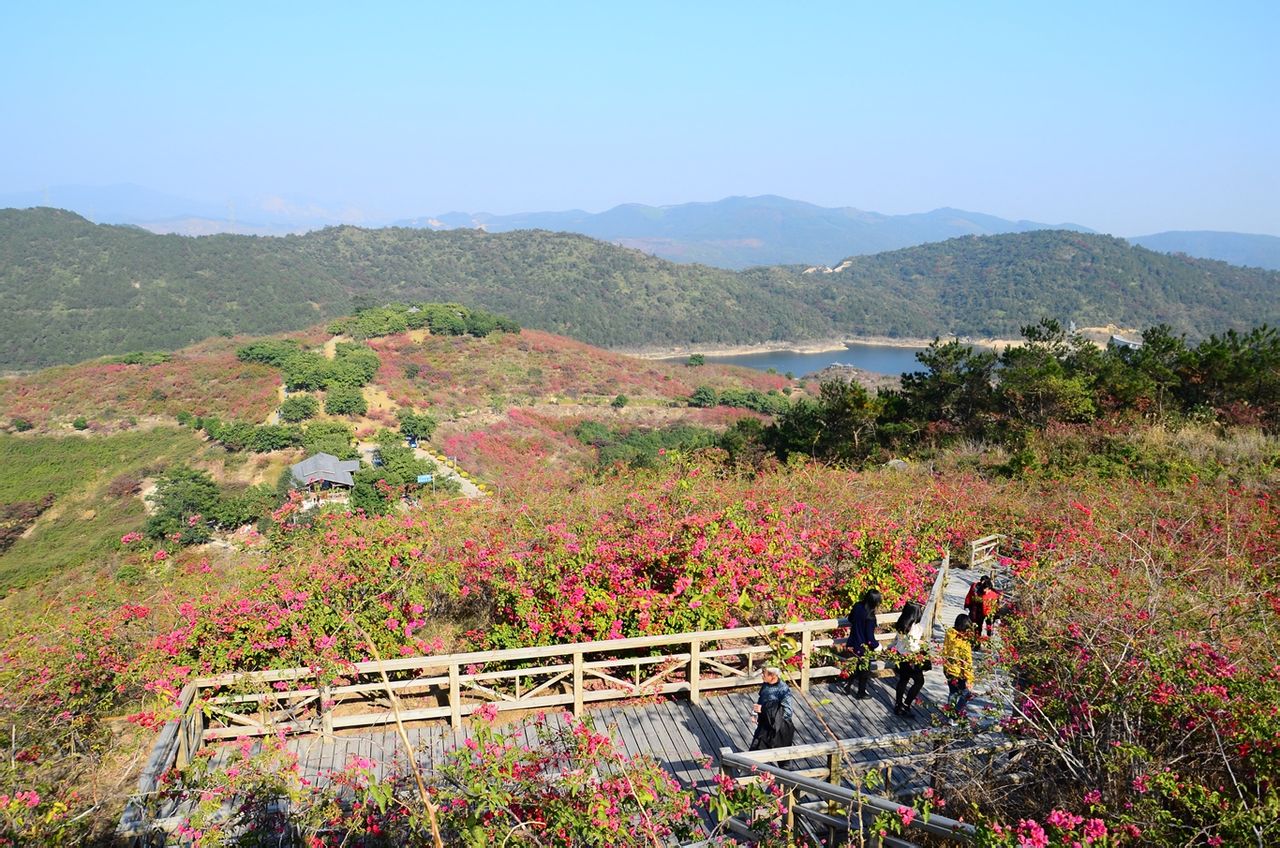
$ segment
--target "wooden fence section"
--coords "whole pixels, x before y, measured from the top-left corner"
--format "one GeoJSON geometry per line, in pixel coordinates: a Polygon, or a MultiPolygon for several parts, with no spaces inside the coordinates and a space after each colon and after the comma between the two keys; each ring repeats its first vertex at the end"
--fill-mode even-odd
{"type": "Polygon", "coordinates": [[[1001,534],[992,534],[970,542],[969,568],[973,569],[994,561],[998,558],[998,553],[1001,541],[1007,537],[1001,534]]]}
{"type": "MultiPolygon", "coordinates": [[[[200,739],[213,740],[271,733],[330,732],[348,728],[375,727],[393,723],[396,709],[402,722],[447,719],[459,730],[465,717],[488,705],[501,711],[565,708],[580,716],[589,704],[648,696],[682,694],[699,704],[703,693],[759,684],[761,668],[780,655],[795,654],[801,658],[795,682],[806,692],[813,680],[839,675],[838,667],[814,665],[815,654],[840,642],[833,632],[848,625],[844,618],[493,651],[474,652],[357,663],[342,674],[343,683],[329,682],[310,667],[200,677],[190,725],[199,725],[200,739]],[[282,681],[296,686],[279,692],[272,687],[282,681]]],[[[949,566],[949,555],[940,561],[923,617],[932,624],[940,612],[949,566]]],[[[878,615],[880,626],[893,623],[896,613],[878,615]]],[[[881,643],[893,640],[890,632],[879,635],[881,643]]]]}
{"type": "Polygon", "coordinates": [[[144,805],[139,801],[155,792],[161,776],[173,766],[184,767],[202,743],[201,737],[196,735],[196,727],[200,727],[200,711],[192,708],[198,689],[196,683],[189,683],[180,693],[178,702],[179,716],[165,723],[158,735],[147,763],[139,777],[136,794],[126,806],[119,827],[119,832],[129,834],[139,832],[145,825],[144,805]]]}

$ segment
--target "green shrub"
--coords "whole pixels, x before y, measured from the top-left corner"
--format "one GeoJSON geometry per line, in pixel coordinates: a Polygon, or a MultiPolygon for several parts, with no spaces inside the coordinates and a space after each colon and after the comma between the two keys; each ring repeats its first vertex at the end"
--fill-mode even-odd
{"type": "Polygon", "coordinates": [[[134,351],[120,356],[108,358],[109,362],[133,365],[153,366],[169,362],[172,358],[171,354],[160,351],[134,351]]]}
{"type": "Polygon", "coordinates": [[[32,430],[35,425],[28,419],[20,417],[16,417],[11,420],[11,427],[18,432],[24,432],[32,430]]]}
{"type": "Polygon", "coordinates": [[[292,358],[301,352],[301,346],[298,341],[291,339],[272,340],[268,339],[254,342],[240,348],[236,352],[237,359],[244,362],[254,362],[282,368],[292,358]]]}
{"type": "Polygon", "coordinates": [[[426,413],[420,413],[408,408],[400,408],[397,413],[397,417],[400,422],[400,433],[407,438],[415,438],[421,441],[429,440],[437,427],[436,419],[426,413]]]}
{"type": "Polygon", "coordinates": [[[325,412],[331,415],[362,415],[367,412],[367,404],[362,391],[358,386],[340,384],[331,387],[326,391],[325,404],[325,412]]]}
{"type": "Polygon", "coordinates": [[[709,386],[704,385],[698,387],[689,398],[689,405],[693,407],[702,408],[709,408],[718,405],[718,394],[715,389],[709,386]]]}
{"type": "Polygon", "coordinates": [[[307,425],[303,432],[303,447],[309,455],[322,452],[331,454],[341,459],[358,459],[358,453],[354,447],[355,434],[350,425],[335,421],[314,421],[307,425]]]}
{"type": "Polygon", "coordinates": [[[270,452],[298,446],[303,443],[303,434],[301,429],[292,425],[261,425],[253,428],[247,442],[247,448],[253,452],[260,453],[270,452]]]}
{"type": "Polygon", "coordinates": [[[294,394],[286,398],[281,405],[279,412],[281,420],[291,423],[295,423],[312,418],[319,412],[319,404],[316,398],[309,394],[294,394]]]}
{"type": "Polygon", "coordinates": [[[82,415],[73,420],[72,426],[75,430],[82,431],[88,429],[89,425],[87,420],[82,415]]]}
{"type": "Polygon", "coordinates": [[[209,517],[217,526],[228,529],[234,529],[255,522],[278,506],[281,500],[275,488],[265,483],[242,490],[224,493],[211,511],[209,517]]]}
{"type": "Polygon", "coordinates": [[[217,484],[206,472],[183,465],[175,465],[157,479],[156,491],[148,497],[156,509],[146,523],[146,535],[158,541],[174,541],[184,545],[204,543],[210,540],[209,517],[219,504],[220,496],[217,484]]]}

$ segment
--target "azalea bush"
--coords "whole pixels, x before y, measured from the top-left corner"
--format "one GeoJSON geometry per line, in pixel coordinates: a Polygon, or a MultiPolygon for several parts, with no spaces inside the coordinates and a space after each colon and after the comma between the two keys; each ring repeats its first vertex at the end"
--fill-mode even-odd
{"type": "Polygon", "coordinates": [[[992,827],[993,844],[1009,844],[1040,827],[1056,841],[1025,844],[1091,844],[1076,832],[1081,822],[1106,821],[1114,841],[1126,837],[1134,844],[1269,845],[1280,839],[1280,674],[1275,655],[1280,596],[1280,525],[1270,492],[1193,484],[1165,497],[1148,497],[1137,510],[1127,500],[1099,491],[1073,502],[1055,518],[1038,517],[1039,533],[1013,565],[1022,575],[1017,614],[1006,631],[1010,647],[1005,658],[1021,684],[1009,729],[1037,742],[1029,759],[1036,773],[1057,776],[1009,793],[1004,786],[970,787],[968,801],[992,811],[983,791],[1000,796],[1004,828],[992,827]]]}
{"type": "MultiPolygon", "coordinates": [[[[1045,837],[1084,843],[1093,818],[1105,823],[1110,843],[1255,845],[1274,838],[1279,698],[1274,655],[1277,613],[1277,517],[1269,488],[1193,481],[1163,486],[1079,476],[1051,482],[950,475],[841,471],[799,462],[746,475],[711,459],[670,456],[655,470],[574,480],[523,496],[451,501],[389,516],[369,516],[341,507],[302,515],[295,500],[277,510],[271,529],[221,558],[187,548],[158,561],[133,538],[117,555],[136,569],[128,583],[116,582],[114,563],[92,580],[55,584],[14,597],[0,626],[0,713],[18,730],[9,793],[35,791],[41,800],[22,828],[64,804],[68,823],[96,804],[81,793],[98,762],[146,740],[109,733],[108,716],[127,715],[138,733],[160,726],[182,686],[195,675],[256,668],[309,666],[336,678],[355,660],[662,633],[823,617],[846,613],[854,597],[872,584],[884,590],[890,608],[928,593],[934,560],[991,531],[1007,532],[1006,566],[1020,578],[1002,627],[1020,698],[1009,730],[1034,744],[1014,774],[947,788],[948,815],[979,823],[991,840],[1045,837]]],[[[352,772],[349,793],[363,792],[363,778],[352,772]]],[[[292,792],[261,773],[261,786],[292,792]]],[[[394,817],[373,823],[405,833],[394,817]]],[[[99,828],[112,825],[105,804],[99,828]]]]}
{"type": "Polygon", "coordinates": [[[493,724],[494,712],[480,711],[467,739],[432,774],[415,773],[416,765],[404,762],[379,779],[372,761],[354,756],[325,775],[325,786],[316,788],[300,771],[297,760],[277,737],[269,737],[259,746],[245,739],[214,768],[212,749],[202,749],[188,768],[170,777],[164,798],[194,805],[177,833],[198,848],[239,844],[257,844],[285,833],[297,834],[309,848],[433,845],[437,837],[447,846],[550,848],[645,848],[691,837],[699,825],[694,800],[652,758],[628,756],[605,734],[567,714],[553,719],[541,714],[532,721],[539,743],[526,745],[523,734],[509,734],[493,724]]]}

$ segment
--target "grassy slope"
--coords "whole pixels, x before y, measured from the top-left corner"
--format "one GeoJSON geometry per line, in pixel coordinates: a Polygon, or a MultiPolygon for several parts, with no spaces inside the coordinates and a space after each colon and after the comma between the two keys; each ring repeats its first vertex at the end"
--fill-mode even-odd
{"type": "Polygon", "coordinates": [[[107,492],[112,481],[124,475],[139,479],[174,461],[188,460],[201,451],[202,444],[191,431],[161,428],[146,431],[104,436],[37,437],[0,435],[0,466],[6,470],[0,477],[0,503],[38,499],[47,494],[55,494],[54,506],[35,523],[31,532],[0,556],[0,591],[34,583],[56,572],[110,556],[120,535],[140,528],[146,516],[142,499],[133,493],[115,497],[107,492]]]}
{"type": "MultiPolygon", "coordinates": [[[[82,363],[0,381],[0,425],[22,416],[37,425],[34,433],[0,436],[0,503],[31,500],[53,493],[56,502],[27,535],[0,557],[0,592],[84,565],[111,560],[121,534],[141,528],[145,515],[141,497],[108,495],[109,484],[121,475],[144,478],[177,461],[197,464],[225,483],[273,483],[284,465],[299,458],[293,450],[261,455],[228,453],[175,424],[174,417],[180,411],[252,422],[263,422],[278,402],[279,372],[269,367],[237,362],[233,351],[246,340],[214,339],[177,352],[170,362],[152,366],[82,363]],[[87,417],[91,430],[75,434],[69,423],[76,414],[87,417]]],[[[729,366],[689,368],[681,364],[635,359],[536,330],[483,338],[433,336],[421,331],[371,341],[383,364],[365,395],[374,399],[368,417],[343,419],[368,438],[381,426],[397,427],[394,411],[403,405],[428,410],[443,422],[436,443],[451,446],[467,468],[496,483],[536,472],[539,462],[568,474],[592,463],[592,449],[572,437],[572,427],[584,420],[601,420],[612,426],[723,425],[732,415],[683,407],[682,402],[698,385],[776,390],[790,382],[781,377],[729,366]],[[621,393],[631,400],[626,410],[612,410],[608,402],[621,393]]],[[[293,335],[318,348],[327,336],[315,329],[293,335]]]]}
{"type": "Polygon", "coordinates": [[[80,415],[96,428],[120,426],[135,418],[172,418],[183,411],[244,420],[262,420],[275,405],[280,378],[278,371],[261,365],[236,361],[234,353],[238,341],[216,338],[181,351],[168,362],[156,365],[126,365],[95,361],[51,368],[29,375],[0,380],[0,424],[7,424],[12,418],[24,418],[39,426],[65,426],[80,415]]]}

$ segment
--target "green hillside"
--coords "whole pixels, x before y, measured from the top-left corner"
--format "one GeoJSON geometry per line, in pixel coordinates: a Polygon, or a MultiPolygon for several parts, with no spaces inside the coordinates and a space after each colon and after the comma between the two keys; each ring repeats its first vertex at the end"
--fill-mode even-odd
{"type": "Polygon", "coordinates": [[[1118,239],[1058,230],[953,240],[854,259],[840,273],[807,272],[795,265],[735,272],[669,262],[578,235],[533,230],[502,233],[340,227],[288,237],[154,235],[134,228],[96,225],[63,210],[0,210],[0,369],[24,369],[135,350],[174,349],[212,335],[295,330],[350,311],[354,301],[424,300],[461,302],[510,316],[523,325],[560,333],[602,346],[717,345],[861,335],[931,336],[940,333],[1015,336],[1020,327],[1046,315],[1077,323],[1143,326],[1165,322],[1194,336],[1277,321],[1280,274],[1149,252],[1118,239]]]}
{"type": "Polygon", "coordinates": [[[842,272],[821,275],[821,301],[809,296],[809,303],[818,303],[845,328],[879,326],[884,335],[925,336],[948,332],[975,336],[1016,337],[1020,328],[1042,316],[1086,326],[1116,324],[1138,328],[1164,322],[1194,337],[1276,321],[1280,314],[1280,273],[1229,265],[1223,262],[1157,253],[1109,236],[1047,230],[1023,233],[961,238],[848,260],[842,272]]]}

